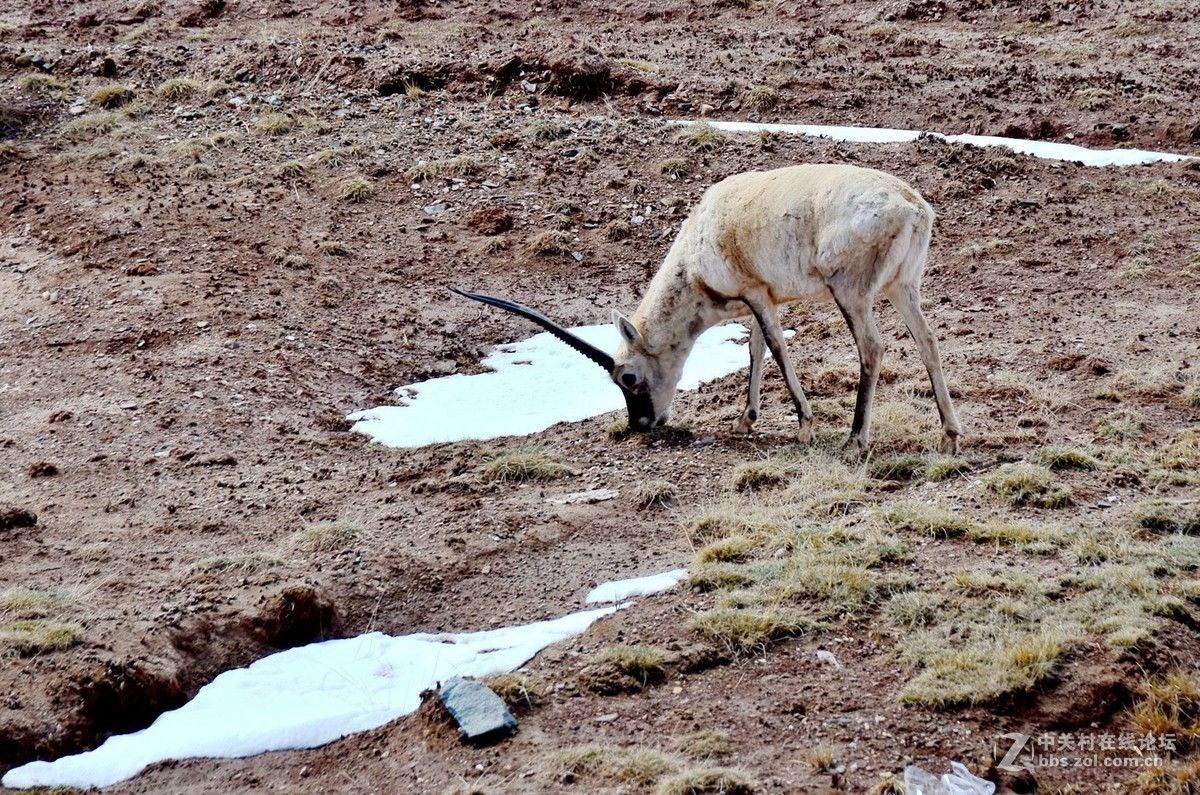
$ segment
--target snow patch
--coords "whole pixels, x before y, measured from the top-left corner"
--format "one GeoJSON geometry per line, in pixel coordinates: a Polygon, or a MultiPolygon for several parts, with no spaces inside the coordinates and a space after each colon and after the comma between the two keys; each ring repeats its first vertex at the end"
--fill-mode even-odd
{"type": "MultiPolygon", "coordinates": [[[[1087,166],[1126,166],[1160,162],[1175,162],[1194,158],[1188,155],[1132,149],[1095,150],[1072,144],[967,134],[949,135],[903,129],[794,124],[774,124],[705,120],[716,129],[738,133],[757,133],[763,131],[771,133],[803,135],[857,143],[892,143],[909,142],[926,135],[935,137],[950,143],[961,143],[979,146],[1006,146],[1019,153],[1041,158],[1081,163],[1087,166]]],[[[671,126],[686,126],[694,122],[686,120],[671,120],[666,123],[671,126]]]]}
{"type": "MultiPolygon", "coordinates": [[[[583,420],[626,407],[623,395],[603,370],[545,331],[523,341],[499,346],[481,363],[495,371],[472,376],[457,374],[397,388],[401,405],[379,407],[349,415],[348,419],[355,422],[351,429],[390,447],[416,447],[434,443],[533,434],[560,422],[583,420]]],[[[749,364],[748,348],[738,342],[747,338],[747,329],[737,323],[710,328],[700,336],[685,364],[679,388],[686,391],[744,368],[749,364]]],[[[582,339],[612,354],[618,347],[619,334],[612,324],[571,328],[582,339]]]]}
{"type": "Polygon", "coordinates": [[[670,589],[687,577],[687,570],[679,569],[664,573],[625,580],[605,582],[590,591],[585,598],[587,604],[619,602],[638,596],[654,594],[670,589]]]}
{"type": "Polygon", "coordinates": [[[238,758],[270,751],[318,747],[352,733],[379,727],[418,708],[421,692],[455,676],[480,677],[517,668],[548,645],[584,632],[593,622],[622,608],[611,606],[571,614],[555,620],[468,634],[414,634],[397,638],[376,632],[353,638],[316,643],[270,655],[245,668],[222,673],[181,708],[162,714],[150,727],[135,733],[112,737],[94,750],[48,762],[36,761],[8,771],[0,783],[9,788],[52,787],[103,787],[129,778],[158,761],[199,757],[238,758]]]}

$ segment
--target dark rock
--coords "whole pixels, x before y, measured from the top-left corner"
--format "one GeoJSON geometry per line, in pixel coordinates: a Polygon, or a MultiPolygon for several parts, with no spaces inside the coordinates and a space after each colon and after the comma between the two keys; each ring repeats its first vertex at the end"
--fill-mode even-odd
{"type": "Polygon", "coordinates": [[[505,734],[516,728],[517,722],[502,699],[482,682],[455,677],[442,685],[439,695],[441,702],[457,723],[465,738],[472,740],[484,740],[505,734]]]}
{"type": "Polygon", "coordinates": [[[491,236],[498,235],[510,230],[513,225],[513,218],[499,206],[491,206],[480,209],[467,218],[466,222],[469,228],[481,234],[491,236]]]}
{"type": "Polygon", "coordinates": [[[569,53],[551,62],[550,69],[554,77],[554,89],[556,93],[576,99],[593,99],[605,93],[612,93],[612,66],[608,59],[598,56],[569,53]]]}
{"type": "Polygon", "coordinates": [[[53,477],[59,474],[59,470],[56,465],[50,462],[37,462],[31,465],[29,472],[31,478],[53,477]]]}
{"type": "Polygon", "coordinates": [[[206,21],[220,15],[226,5],[226,0],[199,0],[186,14],[179,19],[179,25],[183,27],[195,27],[203,25],[206,21]]]}
{"type": "Polygon", "coordinates": [[[32,512],[26,509],[11,505],[0,505],[0,530],[6,530],[23,527],[32,527],[36,525],[37,521],[36,515],[32,512]]]}

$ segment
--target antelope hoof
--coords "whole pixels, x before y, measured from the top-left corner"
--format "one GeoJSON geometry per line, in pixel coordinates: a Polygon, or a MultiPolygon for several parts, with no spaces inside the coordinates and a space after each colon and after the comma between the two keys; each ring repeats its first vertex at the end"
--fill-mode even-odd
{"type": "Polygon", "coordinates": [[[857,435],[852,435],[848,441],[846,446],[848,451],[848,455],[854,460],[861,460],[866,456],[869,445],[868,441],[857,435]]]}
{"type": "Polygon", "coordinates": [[[734,429],[735,433],[747,433],[751,432],[754,422],[757,420],[758,412],[749,408],[742,416],[734,429]]]}
{"type": "Polygon", "coordinates": [[[946,431],[939,445],[939,452],[944,455],[955,456],[959,453],[959,432],[946,431]]]}
{"type": "Polygon", "coordinates": [[[806,445],[811,444],[814,438],[814,434],[811,419],[807,422],[802,422],[797,437],[798,444],[806,445]]]}

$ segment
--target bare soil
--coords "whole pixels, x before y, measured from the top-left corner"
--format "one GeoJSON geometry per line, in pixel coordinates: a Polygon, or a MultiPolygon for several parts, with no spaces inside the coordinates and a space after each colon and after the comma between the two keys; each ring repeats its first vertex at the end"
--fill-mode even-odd
{"type": "MultiPolygon", "coordinates": [[[[769,367],[759,433],[736,436],[744,373],[677,397],[675,422],[693,433],[621,440],[606,434],[612,415],[526,437],[391,451],[347,432],[344,415],[388,401],[395,386],[473,368],[494,344],[528,336],[529,324],[452,297],[447,284],[512,297],[575,325],[633,309],[689,207],[709,185],[733,173],[803,162],[851,162],[890,171],[917,186],[939,213],[924,290],[965,427],[964,454],[978,474],[1046,444],[1091,444],[1104,414],[1129,406],[1148,418],[1136,449],[1151,452],[1200,420],[1200,410],[1172,393],[1128,388],[1130,373],[1188,373],[1200,356],[1200,172],[1192,162],[1105,170],[935,142],[871,146],[789,137],[738,136],[708,153],[679,140],[664,118],[759,119],[981,133],[1200,154],[1199,3],[919,0],[885,3],[662,2],[518,4],[83,0],[0,8],[0,278],[6,298],[0,340],[0,588],[60,589],[79,597],[53,617],[82,626],[82,642],[62,651],[7,656],[0,667],[0,768],[83,750],[182,703],[219,672],[295,644],[375,630],[391,633],[488,628],[569,613],[595,583],[692,565],[686,520],[725,498],[732,468],[790,444],[796,423],[777,373],[769,367]],[[488,481],[483,450],[526,445],[550,448],[576,474],[542,485],[488,481]],[[366,531],[334,551],[304,551],[290,537],[305,524],[356,519],[366,531]],[[1047,413],[989,377],[1016,372],[1065,399],[1047,413]],[[86,99],[111,82],[129,88],[106,132],[71,124],[106,111],[86,99]],[[628,498],[648,478],[675,485],[674,508],[638,511],[628,498]],[[550,505],[544,498],[592,487],[619,489],[621,498],[592,505],[550,505]],[[534,254],[528,241],[552,229],[566,233],[568,253],[534,254]],[[222,569],[211,558],[258,552],[274,565],[222,569]],[[165,97],[159,87],[177,77],[197,80],[197,91],[165,97]],[[750,89],[773,86],[774,106],[750,107],[750,89]],[[274,134],[260,120],[272,107],[293,123],[274,134]],[[671,157],[688,161],[681,178],[660,170],[671,157]],[[605,227],[640,216],[623,240],[605,227]],[[366,180],[370,195],[348,196],[348,180],[366,180]],[[40,74],[62,85],[39,89],[27,79],[40,74]]],[[[939,712],[900,705],[897,694],[914,672],[897,658],[898,635],[872,613],[845,616],[832,630],[775,644],[749,659],[699,651],[687,620],[713,597],[684,589],[644,600],[528,666],[549,688],[512,739],[488,748],[470,748],[420,714],[316,750],[160,764],[112,792],[305,791],[635,791],[622,780],[567,783],[552,762],[556,750],[589,742],[669,749],[671,739],[705,727],[730,732],[733,763],[769,792],[863,791],[910,762],[944,771],[952,758],[985,772],[1004,733],[1062,727],[1122,731],[1131,694],[1155,670],[1196,662],[1196,615],[1164,619],[1155,643],[1130,656],[1099,645],[1074,653],[1043,688],[1005,702],[939,712]],[[580,684],[589,654],[614,642],[653,644],[714,659],[638,691],[603,696],[580,684]],[[818,771],[811,749],[836,747],[835,770],[818,771]],[[818,648],[834,651],[842,670],[817,659],[818,648]]],[[[1133,504],[1152,495],[1194,499],[1195,488],[1082,472],[1063,474],[1077,501],[1053,518],[1081,528],[1128,525],[1133,504]]],[[[828,362],[853,360],[852,342],[832,304],[792,308],[793,359],[806,386],[828,362]]],[[[911,572],[930,579],[970,567],[1033,567],[1019,552],[924,538],[911,572]]],[[[875,500],[930,499],[984,515],[1000,511],[969,476],[942,484],[879,483],[875,500]]],[[[879,313],[895,377],[878,398],[923,378],[915,348],[887,307],[879,313]]],[[[1088,791],[1128,792],[1126,772],[1036,770],[1043,791],[1074,782],[1088,791]]],[[[814,394],[853,395],[853,379],[814,394]]]]}

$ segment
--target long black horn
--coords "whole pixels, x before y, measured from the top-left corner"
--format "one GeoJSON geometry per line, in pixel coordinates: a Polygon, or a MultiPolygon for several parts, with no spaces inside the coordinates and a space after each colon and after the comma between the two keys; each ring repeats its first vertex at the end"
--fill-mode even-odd
{"type": "MultiPolygon", "coordinates": [[[[499,308],[526,318],[541,326],[572,348],[603,368],[611,377],[615,368],[615,363],[612,356],[578,337],[540,313],[514,302],[486,295],[466,292],[450,287],[455,294],[499,308]]],[[[655,423],[655,411],[649,395],[643,392],[636,393],[617,383],[622,392],[627,404],[630,428],[636,431],[648,431],[655,423]]]]}
{"type": "Polygon", "coordinates": [[[465,292],[450,286],[451,291],[461,296],[493,306],[524,317],[541,326],[562,341],[600,366],[611,376],[615,366],[612,356],[578,337],[563,327],[536,311],[517,303],[487,295],[465,292]]]}

